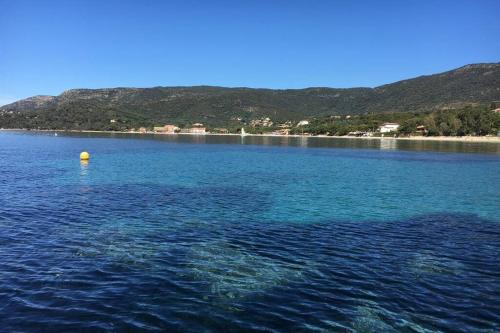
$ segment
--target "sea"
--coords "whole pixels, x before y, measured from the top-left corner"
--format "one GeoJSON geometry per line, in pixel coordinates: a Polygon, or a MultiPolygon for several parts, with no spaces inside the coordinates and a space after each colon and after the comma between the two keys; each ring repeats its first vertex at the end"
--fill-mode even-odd
{"type": "Polygon", "coordinates": [[[416,332],[500,332],[500,144],[491,143],[292,137],[94,134],[54,132],[4,131],[0,133],[0,332],[416,332]],[[90,153],[90,161],[81,163],[79,155],[83,150],[90,153]]]}

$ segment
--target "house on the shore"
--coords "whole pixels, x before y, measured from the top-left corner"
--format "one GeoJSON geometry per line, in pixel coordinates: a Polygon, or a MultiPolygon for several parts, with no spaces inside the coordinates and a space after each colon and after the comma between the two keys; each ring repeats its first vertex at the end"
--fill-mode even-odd
{"type": "Polygon", "coordinates": [[[263,118],[251,120],[250,125],[253,127],[271,127],[273,124],[272,120],[268,117],[264,117],[266,118],[263,118]]]}
{"type": "Polygon", "coordinates": [[[195,134],[206,134],[207,132],[206,133],[206,128],[204,127],[193,127],[188,129],[188,133],[195,134]]]}
{"type": "Polygon", "coordinates": [[[207,132],[205,127],[202,126],[204,125],[200,123],[196,123],[191,126],[193,127],[188,128],[184,128],[180,130],[181,133],[198,134],[206,134],[207,132]]]}
{"type": "Polygon", "coordinates": [[[178,126],[172,125],[167,124],[167,125],[162,126],[158,127],[154,127],[153,130],[155,133],[159,133],[172,134],[177,132],[180,130],[178,126]]]}
{"type": "Polygon", "coordinates": [[[379,127],[379,132],[382,133],[386,133],[393,132],[397,131],[400,125],[397,123],[385,123],[380,126],[379,127]]]}
{"type": "Polygon", "coordinates": [[[270,133],[273,135],[280,135],[285,136],[289,135],[290,131],[290,129],[286,128],[282,128],[284,129],[279,129],[270,133]]]}
{"type": "Polygon", "coordinates": [[[352,132],[348,132],[347,136],[364,137],[366,137],[373,136],[372,132],[362,131],[350,131],[352,132]]]}
{"type": "Polygon", "coordinates": [[[214,128],[212,132],[212,133],[223,134],[228,134],[229,132],[230,131],[226,128],[214,128]]]}
{"type": "Polygon", "coordinates": [[[302,120],[298,122],[297,126],[302,126],[309,125],[309,121],[307,120],[302,120]]]}
{"type": "Polygon", "coordinates": [[[427,134],[427,130],[425,126],[423,125],[418,125],[416,128],[416,133],[420,134],[418,135],[423,135],[427,134]]]}
{"type": "Polygon", "coordinates": [[[277,126],[276,124],[276,127],[282,129],[291,128],[292,126],[292,122],[290,121],[286,121],[286,122],[278,124],[277,126]]]}

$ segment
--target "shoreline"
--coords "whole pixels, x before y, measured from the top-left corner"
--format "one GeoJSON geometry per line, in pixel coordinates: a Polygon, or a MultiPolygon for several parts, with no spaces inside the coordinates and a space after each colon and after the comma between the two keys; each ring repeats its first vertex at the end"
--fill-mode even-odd
{"type": "MultiPolygon", "coordinates": [[[[367,137],[345,136],[336,136],[318,135],[314,136],[310,135],[288,135],[266,134],[246,134],[245,137],[261,137],[312,138],[339,139],[377,140],[392,140],[415,141],[440,141],[459,142],[482,143],[493,143],[500,144],[500,136],[464,136],[460,137],[456,136],[431,136],[389,137],[367,137]]],[[[192,133],[160,133],[150,132],[144,133],[135,131],[133,132],[109,131],[87,130],[47,130],[7,129],[1,128],[0,132],[16,131],[31,132],[54,132],[71,133],[122,134],[145,135],[174,136],[180,136],[184,135],[189,136],[234,136],[241,137],[240,134],[229,133],[225,134],[213,133],[200,134],[192,133]]]]}

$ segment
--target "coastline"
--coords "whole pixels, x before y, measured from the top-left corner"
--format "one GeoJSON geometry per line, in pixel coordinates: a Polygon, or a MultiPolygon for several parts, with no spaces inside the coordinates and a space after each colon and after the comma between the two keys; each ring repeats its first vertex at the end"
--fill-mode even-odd
{"type": "MultiPolygon", "coordinates": [[[[315,136],[307,135],[288,135],[266,134],[247,134],[244,136],[253,137],[267,137],[314,138],[337,139],[375,140],[393,140],[416,141],[445,141],[458,142],[481,143],[493,143],[500,144],[500,136],[464,136],[460,137],[454,136],[431,136],[427,137],[423,136],[397,137],[367,137],[345,136],[335,136],[319,135],[315,136]]],[[[161,133],[149,132],[145,133],[134,131],[123,132],[119,131],[108,131],[86,130],[49,130],[5,129],[1,128],[0,132],[14,131],[35,132],[46,132],[81,133],[123,134],[146,135],[173,136],[235,136],[240,137],[240,134],[229,133],[225,134],[213,133],[200,134],[192,133],[161,133]]]]}

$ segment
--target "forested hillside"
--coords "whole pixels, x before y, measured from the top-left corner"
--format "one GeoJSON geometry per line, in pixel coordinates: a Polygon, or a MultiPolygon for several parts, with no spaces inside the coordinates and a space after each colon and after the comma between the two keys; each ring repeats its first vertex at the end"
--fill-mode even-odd
{"type": "Polygon", "coordinates": [[[13,128],[125,130],[142,126],[149,127],[156,125],[170,123],[182,126],[200,122],[209,127],[234,127],[243,126],[252,120],[268,117],[275,123],[325,117],[335,115],[410,112],[417,113],[448,109],[458,109],[468,105],[489,104],[500,100],[500,63],[468,65],[448,72],[410,79],[374,88],[352,88],[348,89],[316,88],[282,90],[214,87],[210,86],[135,88],[85,89],[68,90],[57,96],[37,96],[0,107],[0,128],[13,128]]]}

